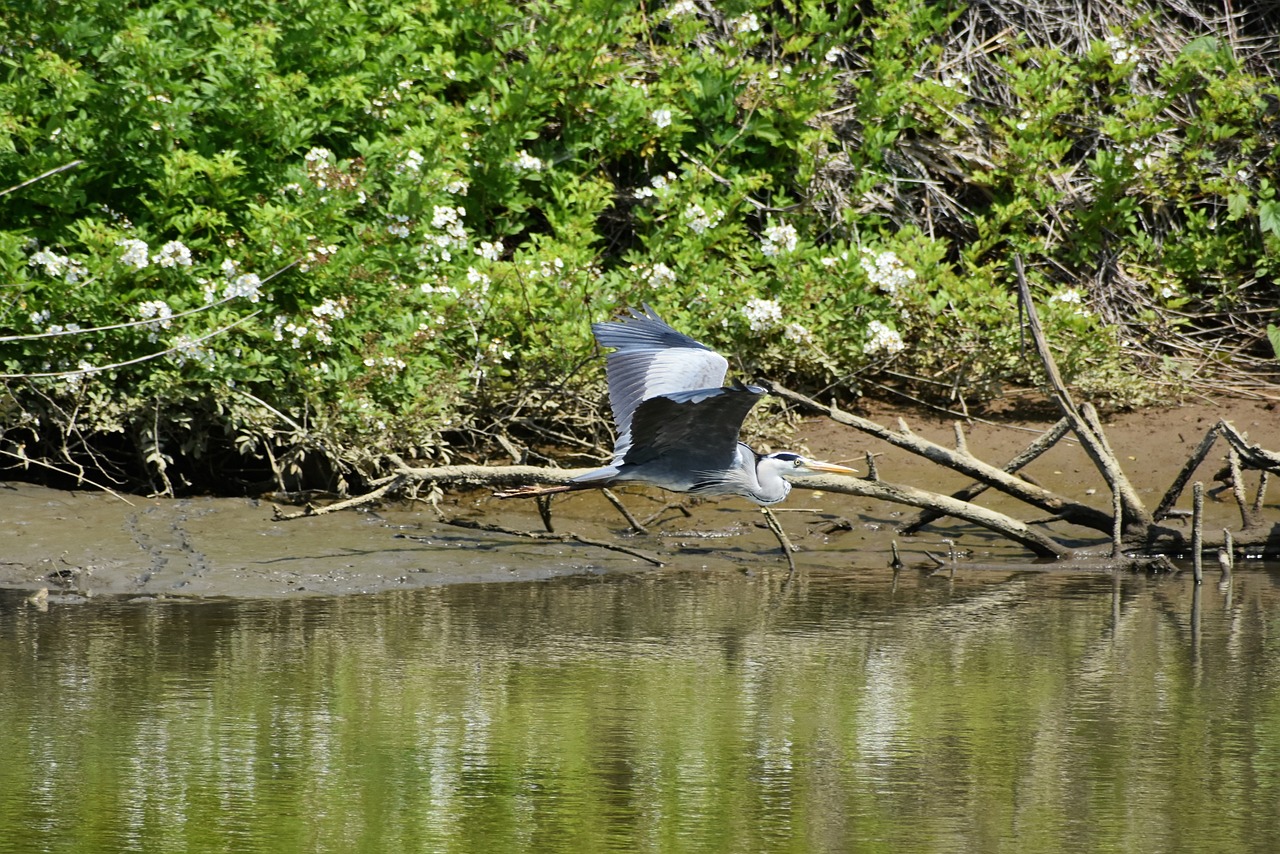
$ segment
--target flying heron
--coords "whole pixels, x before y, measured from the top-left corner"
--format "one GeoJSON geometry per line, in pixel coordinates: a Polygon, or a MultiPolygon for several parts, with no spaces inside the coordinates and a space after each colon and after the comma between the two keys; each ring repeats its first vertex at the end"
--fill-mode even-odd
{"type": "Polygon", "coordinates": [[[634,483],[656,486],[674,492],[708,495],[736,495],[765,507],[784,500],[792,488],[787,479],[825,473],[856,474],[856,469],[809,459],[792,452],[759,454],[738,439],[742,422],[767,390],[739,382],[724,386],[728,361],[709,347],[670,327],[646,303],[642,310],[630,309],[620,321],[595,323],[591,328],[600,346],[613,349],[606,362],[610,401],[617,435],[611,464],[557,485],[530,485],[494,494],[501,498],[524,497],[634,483]]]}

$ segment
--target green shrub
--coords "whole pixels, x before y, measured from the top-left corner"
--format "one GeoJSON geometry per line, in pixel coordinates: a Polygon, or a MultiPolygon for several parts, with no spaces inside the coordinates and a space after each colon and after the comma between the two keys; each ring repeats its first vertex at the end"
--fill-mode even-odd
{"type": "Polygon", "coordinates": [[[1085,45],[1001,36],[966,54],[958,37],[996,24],[955,3],[881,0],[846,10],[817,4],[570,3],[230,2],[215,8],[181,0],[146,5],[32,2],[0,22],[0,174],[34,182],[0,196],[0,359],[8,391],[0,425],[9,458],[40,458],[160,491],[340,480],[375,471],[390,451],[441,460],[488,449],[494,435],[548,436],[551,423],[607,441],[593,423],[601,377],[588,326],[627,305],[651,302],[675,325],[733,354],[739,371],[854,394],[886,383],[928,396],[982,398],[1039,376],[1023,350],[1010,274],[1012,253],[1024,253],[1067,378],[1124,400],[1139,399],[1128,352],[1185,328],[1190,310],[1227,312],[1271,298],[1280,216],[1273,181],[1276,153],[1259,121],[1277,86],[1212,37],[1188,38],[1174,56],[1103,33],[1085,45]]]}

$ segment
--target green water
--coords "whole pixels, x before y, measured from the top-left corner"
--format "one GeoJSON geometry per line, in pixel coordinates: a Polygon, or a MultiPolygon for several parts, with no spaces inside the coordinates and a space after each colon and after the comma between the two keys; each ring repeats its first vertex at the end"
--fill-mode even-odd
{"type": "Polygon", "coordinates": [[[915,573],[800,578],[783,592],[779,578],[658,572],[635,576],[469,586],[333,600],[240,603],[55,605],[42,614],[15,596],[0,597],[0,850],[7,852],[824,851],[1259,851],[1280,851],[1280,591],[1268,573],[1240,573],[1229,591],[1175,577],[977,573],[952,579],[915,573]]]}

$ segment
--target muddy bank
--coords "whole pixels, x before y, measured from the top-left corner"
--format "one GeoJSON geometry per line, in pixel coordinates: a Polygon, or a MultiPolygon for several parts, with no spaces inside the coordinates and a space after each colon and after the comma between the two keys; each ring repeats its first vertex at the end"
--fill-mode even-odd
{"type": "MultiPolygon", "coordinates": [[[[100,597],[265,597],[352,594],[465,582],[528,580],[574,574],[662,571],[635,557],[575,543],[541,542],[447,526],[426,506],[397,506],[279,523],[266,501],[208,498],[168,500],[63,491],[12,482],[0,485],[0,586],[34,592],[47,587],[51,601],[73,602],[100,597]]],[[[677,571],[785,573],[777,546],[754,507],[741,500],[689,502],[690,517],[672,508],[652,522],[650,536],[630,536],[620,515],[599,495],[578,493],[558,499],[554,506],[559,529],[598,539],[623,538],[628,546],[657,556],[677,571]]],[[[1105,420],[1111,444],[1144,500],[1153,507],[1188,454],[1214,422],[1224,417],[1265,447],[1280,450],[1280,418],[1270,403],[1235,401],[1120,414],[1105,420]]],[[[912,512],[894,505],[797,489],[778,514],[801,552],[798,563],[807,573],[847,572],[887,565],[894,526],[912,512]]],[[[817,457],[848,461],[862,470],[865,451],[876,453],[880,478],[946,493],[965,485],[965,479],[832,422],[814,420],[802,425],[797,441],[817,457]]],[[[955,539],[975,565],[1027,565],[1027,553],[970,525],[938,524],[898,543],[908,564],[928,565],[927,552],[946,553],[946,538],[955,539]]],[[[1074,441],[1055,448],[1026,470],[1046,487],[1108,509],[1108,490],[1074,441]]],[[[527,530],[542,528],[533,505],[474,493],[450,496],[441,507],[443,514],[527,530]]],[[[970,452],[1000,465],[1051,424],[1051,420],[966,424],[970,452]]],[[[901,414],[917,434],[948,444],[953,436],[952,420],[920,412],[879,409],[868,415],[889,425],[901,414]]],[[[675,496],[643,489],[624,497],[635,516],[650,516],[675,496]]],[[[1210,526],[1238,525],[1234,505],[1228,500],[1207,502],[1210,526]]],[[[1226,447],[1210,456],[1195,476],[1211,487],[1226,447]]],[[[980,503],[1025,517],[1031,515],[994,494],[980,503]]],[[[1280,493],[1274,489],[1264,512],[1277,515],[1280,493]]],[[[1083,530],[1081,544],[1097,540],[1083,530]]]]}

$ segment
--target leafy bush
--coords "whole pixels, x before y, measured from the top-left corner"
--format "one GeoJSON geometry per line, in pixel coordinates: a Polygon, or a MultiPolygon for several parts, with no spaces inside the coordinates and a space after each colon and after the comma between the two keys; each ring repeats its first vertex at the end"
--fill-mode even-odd
{"type": "Polygon", "coordinates": [[[1012,252],[1027,255],[1067,377],[1123,399],[1136,399],[1129,352],[1157,353],[1200,313],[1273,305],[1277,228],[1274,85],[1261,55],[1245,62],[1222,41],[1186,26],[1159,42],[1152,34],[1169,23],[1157,10],[1123,42],[1108,30],[1078,43],[1041,38],[1049,25],[1008,28],[996,9],[912,0],[876,0],[859,8],[748,2],[662,5],[484,0],[451,8],[392,2],[229,2],[215,9],[184,0],[129,4],[32,2],[0,20],[0,171],[16,185],[0,197],[0,364],[5,375],[4,453],[159,491],[333,482],[375,470],[390,451],[440,460],[487,450],[489,437],[593,435],[600,377],[588,327],[623,306],[651,302],[675,325],[734,354],[740,371],[855,393],[886,382],[936,397],[983,397],[1037,376],[1023,354],[1009,272],[1012,252]]]}

